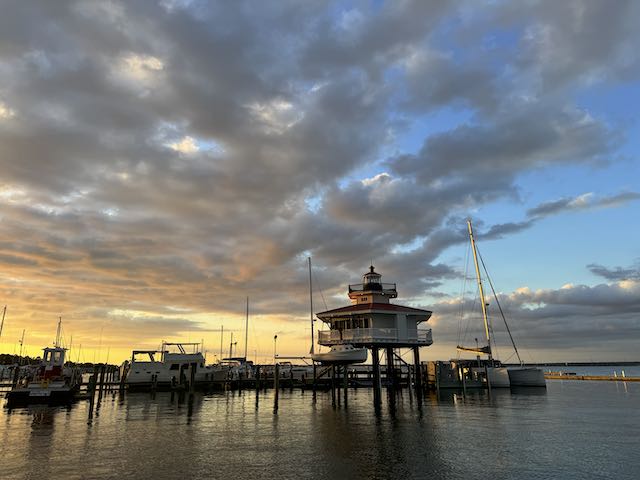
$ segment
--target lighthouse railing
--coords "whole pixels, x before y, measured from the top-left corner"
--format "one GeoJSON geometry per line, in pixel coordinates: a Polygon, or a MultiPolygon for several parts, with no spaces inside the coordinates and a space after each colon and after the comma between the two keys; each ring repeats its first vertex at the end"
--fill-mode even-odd
{"type": "Polygon", "coordinates": [[[349,293],[352,293],[372,291],[381,292],[387,295],[393,296],[397,296],[397,289],[395,283],[361,283],[357,284],[349,284],[349,293]]]}
{"type": "Polygon", "coordinates": [[[400,339],[397,329],[387,328],[357,328],[355,329],[331,330],[318,332],[318,342],[323,345],[331,345],[347,343],[407,342],[422,345],[428,345],[432,344],[432,339],[431,330],[426,330],[420,329],[408,332],[400,339]]]}

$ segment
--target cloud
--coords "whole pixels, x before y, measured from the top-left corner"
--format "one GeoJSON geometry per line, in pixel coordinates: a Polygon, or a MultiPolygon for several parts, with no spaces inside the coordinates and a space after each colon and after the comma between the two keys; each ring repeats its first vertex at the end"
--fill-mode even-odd
{"type": "MultiPolygon", "coordinates": [[[[619,344],[629,338],[635,338],[640,331],[640,321],[637,314],[640,308],[640,283],[636,281],[623,281],[592,286],[580,285],[568,285],[558,289],[544,289],[534,290],[524,287],[507,294],[500,293],[498,297],[516,342],[517,346],[532,350],[563,348],[568,352],[577,352],[578,358],[588,360],[589,350],[597,347],[598,343],[604,346],[619,344]],[[580,352],[580,347],[586,351],[580,352]]],[[[482,319],[478,315],[478,304],[468,299],[463,309],[458,301],[447,299],[428,307],[437,313],[433,327],[434,337],[441,342],[450,343],[482,337],[482,319]],[[461,319],[460,312],[467,312],[461,319]]],[[[508,337],[494,300],[489,298],[490,305],[489,309],[497,343],[504,357],[511,356],[508,337]]]]}
{"type": "Polygon", "coordinates": [[[640,280],[640,262],[636,262],[636,265],[625,268],[622,267],[608,268],[599,264],[593,263],[586,266],[593,274],[604,278],[611,281],[636,280],[640,280]]]}
{"type": "Polygon", "coordinates": [[[198,145],[194,139],[190,136],[186,136],[178,142],[173,143],[169,144],[170,148],[180,153],[187,154],[191,154],[197,152],[199,149],[198,145]]]}
{"type": "MultiPolygon", "coordinates": [[[[0,254],[3,297],[19,307],[25,323],[39,329],[35,313],[54,318],[66,311],[89,331],[115,311],[139,311],[159,321],[135,332],[142,337],[154,329],[168,335],[208,326],[169,310],[177,307],[212,318],[233,316],[247,294],[258,312],[292,323],[307,310],[305,258],[312,255],[329,302],[343,302],[346,282],[357,280],[371,259],[388,279],[412,278],[401,290],[403,301],[418,303],[457,274],[455,265],[440,256],[450,247],[467,241],[465,219],[472,216],[480,238],[500,238],[531,227],[551,214],[627,205],[638,198],[637,191],[569,197],[562,192],[518,215],[527,195],[519,180],[526,174],[568,165],[588,173],[594,164],[606,169],[619,154],[628,127],[575,101],[588,89],[637,80],[636,3],[621,3],[611,14],[611,24],[594,29],[604,8],[595,4],[531,2],[519,7],[499,2],[481,8],[461,2],[404,1],[383,3],[235,2],[220,4],[201,2],[17,2],[5,3],[0,21],[0,254]],[[476,209],[507,201],[517,210],[499,223],[481,222],[476,209]]],[[[147,321],[142,313],[123,321],[122,328],[147,321]]],[[[594,272],[617,274],[595,264],[594,272]]]]}
{"type": "Polygon", "coordinates": [[[528,217],[540,217],[568,211],[576,211],[598,208],[615,207],[633,201],[640,199],[640,193],[636,192],[625,192],[610,196],[598,198],[591,192],[574,197],[567,197],[552,201],[543,203],[527,211],[528,217]]]}
{"type": "Polygon", "coordinates": [[[574,109],[558,109],[550,105],[526,103],[515,106],[497,118],[495,122],[470,123],[459,126],[452,130],[432,135],[426,140],[418,155],[402,155],[392,158],[388,162],[393,171],[402,175],[415,175],[423,181],[431,183],[457,177],[476,175],[479,184],[486,178],[499,173],[508,183],[518,171],[547,165],[562,164],[597,160],[610,151],[614,135],[600,122],[592,118],[585,112],[574,109]]]}

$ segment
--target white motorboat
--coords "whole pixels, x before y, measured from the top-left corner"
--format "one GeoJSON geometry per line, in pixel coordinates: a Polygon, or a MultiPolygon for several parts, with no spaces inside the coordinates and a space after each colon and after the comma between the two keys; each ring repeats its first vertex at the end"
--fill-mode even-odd
{"type": "Polygon", "coordinates": [[[314,362],[318,362],[322,364],[339,365],[358,363],[362,363],[367,360],[368,352],[366,348],[357,348],[350,344],[340,344],[332,346],[329,352],[321,353],[315,353],[311,354],[311,357],[314,362]]]}
{"type": "Polygon", "coordinates": [[[199,349],[200,343],[168,343],[164,342],[161,350],[133,350],[131,362],[126,368],[126,374],[125,383],[130,390],[147,390],[151,388],[162,389],[172,388],[187,384],[193,378],[196,385],[225,380],[229,378],[230,367],[223,365],[215,365],[205,366],[205,357],[199,349]],[[160,355],[160,360],[156,360],[156,355],[160,355]],[[192,352],[187,352],[187,348],[191,348],[192,352]]]}

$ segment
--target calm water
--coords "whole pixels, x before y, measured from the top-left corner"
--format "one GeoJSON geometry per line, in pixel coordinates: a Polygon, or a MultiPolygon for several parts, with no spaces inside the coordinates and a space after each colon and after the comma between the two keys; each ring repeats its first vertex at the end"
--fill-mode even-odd
{"type": "Polygon", "coordinates": [[[66,478],[315,478],[319,479],[364,478],[569,479],[598,478],[637,479],[640,473],[640,383],[549,381],[547,392],[495,392],[491,400],[485,394],[429,396],[420,405],[405,390],[391,406],[386,395],[381,414],[375,415],[370,390],[350,390],[347,406],[332,407],[329,393],[319,393],[314,405],[311,392],[281,392],[277,415],[273,410],[273,392],[261,393],[258,402],[253,391],[194,396],[192,402],[168,394],[107,395],[91,425],[87,423],[88,403],[83,401],[68,409],[38,408],[8,410],[4,407],[0,413],[1,478],[19,479],[66,478]]]}

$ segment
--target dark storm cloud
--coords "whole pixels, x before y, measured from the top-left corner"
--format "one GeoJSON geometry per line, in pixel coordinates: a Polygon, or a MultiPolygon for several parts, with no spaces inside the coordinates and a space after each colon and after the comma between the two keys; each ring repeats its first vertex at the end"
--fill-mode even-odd
{"type": "MultiPolygon", "coordinates": [[[[521,201],[517,176],[535,169],[571,164],[587,166],[610,161],[625,134],[571,102],[577,88],[637,78],[638,57],[634,45],[638,7],[634,2],[620,3],[610,13],[612,21],[592,35],[603,7],[595,3],[531,2],[519,7],[500,2],[481,8],[461,2],[270,2],[30,2],[5,2],[0,20],[0,184],[1,216],[0,259],[15,275],[5,275],[4,293],[24,300],[34,311],[85,311],[89,322],[114,310],[146,311],[167,321],[176,305],[193,312],[235,312],[245,295],[250,295],[257,311],[286,317],[306,310],[306,255],[317,258],[319,280],[328,296],[343,295],[346,281],[356,281],[371,259],[391,282],[394,278],[416,278],[401,293],[411,301],[457,274],[438,257],[449,247],[466,241],[465,219],[473,209],[501,200],[521,201]],[[417,115],[451,109],[465,112],[464,121],[429,132],[418,151],[398,150],[393,141],[418,121],[417,115]],[[506,30],[514,38],[500,41],[489,38],[506,30]]],[[[531,209],[524,219],[489,226],[474,218],[479,237],[499,238],[525,229],[546,216],[576,209],[576,199],[563,198],[531,209]]],[[[635,191],[612,196],[586,199],[590,207],[615,206],[639,198],[635,191]]],[[[177,322],[174,329],[198,327],[177,322]]]]}

